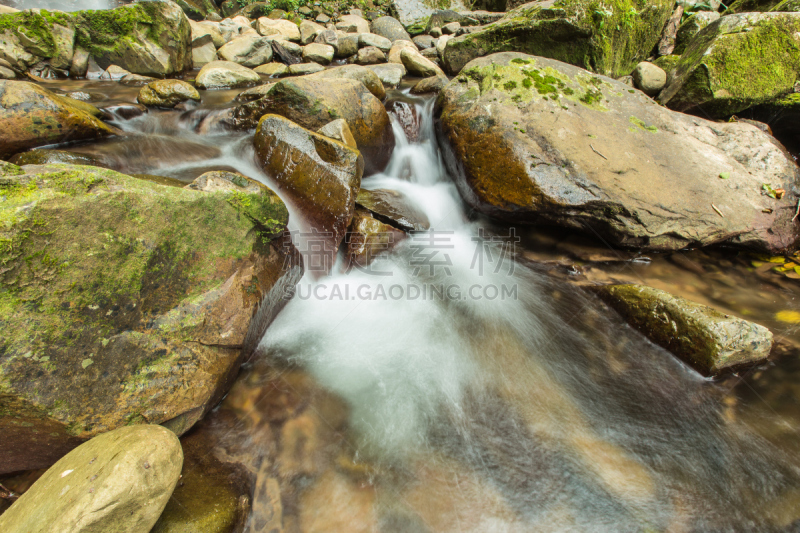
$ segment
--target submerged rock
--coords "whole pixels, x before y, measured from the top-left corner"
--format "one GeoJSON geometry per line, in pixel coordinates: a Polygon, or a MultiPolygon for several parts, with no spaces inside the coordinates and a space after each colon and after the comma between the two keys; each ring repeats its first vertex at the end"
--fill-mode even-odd
{"type": "Polygon", "coordinates": [[[236,465],[222,463],[214,455],[207,436],[195,431],[181,439],[184,455],[183,467],[180,479],[170,499],[150,533],[233,533],[243,531],[250,511],[250,497],[251,489],[245,472],[236,465]]]}
{"type": "Polygon", "coordinates": [[[145,424],[121,428],[98,436],[75,449],[57,462],[0,517],[0,529],[5,533],[42,533],[57,532],[86,533],[104,531],[123,531],[127,532],[150,531],[167,503],[179,478],[183,462],[182,448],[175,434],[163,427],[145,424]]]}
{"type": "Polygon", "coordinates": [[[660,102],[675,110],[686,112],[696,112],[715,117],[725,117],[753,106],[766,103],[792,91],[800,73],[800,13],[744,13],[725,16],[703,28],[687,46],[675,68],[669,83],[658,97],[660,102]]]}
{"type": "Polygon", "coordinates": [[[665,291],[641,285],[611,285],[596,288],[597,294],[624,317],[629,323],[653,341],[676,355],[706,376],[715,375],[746,365],[761,362],[767,358],[772,347],[773,335],[767,328],[754,323],[724,314],[712,308],[674,296],[665,291]]]}
{"type": "Polygon", "coordinates": [[[3,133],[0,143],[0,157],[4,158],[36,147],[68,141],[86,140],[113,135],[115,132],[89,112],[96,109],[89,104],[58,96],[47,90],[32,83],[20,81],[0,80],[0,127],[3,133]]]}
{"type": "Polygon", "coordinates": [[[180,80],[160,80],[149,83],[141,89],[137,97],[137,101],[141,104],[148,106],[171,108],[179,104],[188,100],[201,101],[200,95],[196,89],[188,83],[180,80]]]}
{"type": "Polygon", "coordinates": [[[6,222],[0,236],[9,246],[0,248],[1,288],[0,378],[4,384],[0,404],[0,431],[4,436],[0,473],[49,466],[79,440],[131,423],[179,421],[175,426],[186,430],[220,400],[236,375],[253,328],[262,327],[252,318],[263,298],[281,278],[293,273],[280,248],[268,241],[285,227],[288,217],[285,206],[272,191],[211,193],[168,187],[95,167],[59,165],[17,167],[7,164],[0,179],[0,214],[6,222]]]}
{"type": "Polygon", "coordinates": [[[382,104],[361,82],[350,79],[303,77],[283,80],[274,84],[263,98],[242,104],[227,112],[222,119],[234,128],[245,129],[254,128],[263,115],[272,113],[283,116],[310,130],[316,130],[335,119],[342,118],[347,122],[365,160],[365,172],[370,173],[379,172],[384,169],[390,158],[394,147],[394,136],[388,115],[382,104]]]}
{"type": "Polygon", "coordinates": [[[90,155],[77,153],[64,150],[40,149],[37,149],[17,154],[8,161],[18,166],[31,165],[61,164],[84,165],[103,167],[108,167],[105,163],[99,159],[90,155]]]}
{"type": "Polygon", "coordinates": [[[260,120],[254,139],[257,162],[275,182],[288,199],[302,213],[303,217],[329,246],[327,251],[335,252],[343,239],[347,228],[353,215],[356,196],[360,187],[363,167],[359,152],[342,143],[308,130],[281,116],[268,114],[260,120]]]}
{"type": "Polygon", "coordinates": [[[456,74],[469,62],[478,57],[504,51],[516,51],[566,62],[598,73],[615,77],[629,74],[637,63],[646,58],[659,39],[663,28],[672,13],[674,3],[670,0],[652,0],[641,6],[626,1],[605,5],[601,10],[588,0],[566,0],[555,4],[548,2],[530,2],[508,12],[503,18],[479,31],[451,39],[447,43],[443,56],[444,69],[451,74],[456,74]]]}
{"type": "Polygon", "coordinates": [[[799,169],[777,141],[754,126],[742,123],[716,123],[670,111],[624,84],[557,61],[514,53],[502,53],[473,61],[440,93],[435,113],[437,134],[446,162],[466,203],[481,212],[507,221],[548,223],[601,235],[613,245],[656,250],[671,250],[723,242],[775,252],[792,246],[798,236],[792,219],[797,199],[772,192],[777,189],[792,190],[797,184],[799,169]]]}

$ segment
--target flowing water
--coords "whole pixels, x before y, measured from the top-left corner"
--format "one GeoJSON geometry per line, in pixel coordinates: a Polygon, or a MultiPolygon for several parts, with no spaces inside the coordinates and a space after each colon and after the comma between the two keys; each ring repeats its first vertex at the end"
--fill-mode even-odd
{"type": "MultiPolygon", "coordinates": [[[[433,100],[410,97],[407,92],[390,95],[413,106],[421,128],[411,143],[395,121],[398,144],[385,173],[363,179],[363,188],[401,190],[429,217],[432,230],[411,235],[367,269],[347,271],[338,263],[329,276],[303,278],[295,295],[266,332],[254,361],[246,366],[226,400],[195,430],[205,434],[219,457],[243,463],[253,478],[254,493],[248,530],[265,532],[282,523],[285,531],[480,532],[555,531],[795,531],[800,517],[800,480],[798,434],[800,365],[795,354],[721,381],[708,381],[634,331],[577,284],[613,280],[647,282],[766,324],[782,339],[798,340],[796,328],[775,320],[775,312],[797,308],[797,281],[752,272],[747,259],[727,250],[648,257],[605,249],[573,235],[519,228],[520,243],[507,230],[467,213],[444,166],[434,137],[433,100]]],[[[114,121],[129,137],[69,148],[97,156],[123,172],[160,174],[188,181],[206,170],[226,167],[271,184],[254,163],[250,134],[193,131],[207,110],[229,100],[229,93],[204,93],[203,110],[153,113],[114,121]]],[[[298,214],[292,213],[292,230],[305,230],[298,214]]]]}
{"type": "Polygon", "coordinates": [[[122,2],[118,0],[3,0],[0,4],[15,8],[21,10],[34,8],[63,11],[68,12],[84,10],[88,10],[111,9],[128,2],[122,2]]]}

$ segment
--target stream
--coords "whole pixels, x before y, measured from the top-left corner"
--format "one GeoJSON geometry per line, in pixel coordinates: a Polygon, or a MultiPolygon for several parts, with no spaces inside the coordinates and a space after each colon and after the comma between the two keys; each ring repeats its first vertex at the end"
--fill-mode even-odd
{"type": "MultiPolygon", "coordinates": [[[[434,137],[433,98],[412,97],[405,86],[387,95],[414,108],[421,124],[418,139],[410,143],[395,119],[396,147],[386,172],[363,179],[362,188],[401,190],[430,221],[432,230],[413,234],[367,268],[346,271],[341,255],[330,276],[306,276],[260,343],[257,359],[246,365],[225,401],[194,429],[212,444],[216,456],[241,463],[255,481],[248,531],[268,531],[282,523],[284,531],[481,532],[555,531],[793,531],[800,516],[800,404],[800,360],[795,352],[744,373],[714,381],[703,378],[669,353],[649,342],[579,286],[612,280],[648,284],[769,326],[779,341],[800,342],[797,322],[785,319],[799,308],[799,282],[760,268],[748,254],[722,249],[644,255],[610,249],[583,236],[540,228],[516,228],[515,233],[466,211],[445,169],[434,137]]],[[[228,105],[236,91],[204,92],[201,108],[185,111],[155,111],[133,117],[119,109],[111,123],[130,135],[66,148],[98,157],[120,172],[171,177],[187,183],[207,170],[228,169],[273,185],[254,162],[251,133],[195,132],[194,128],[208,111],[228,105]]],[[[134,102],[137,89],[104,81],[49,81],[48,88],[105,94],[98,107],[134,102]]],[[[307,229],[291,207],[290,229],[297,234],[307,229]]]]}

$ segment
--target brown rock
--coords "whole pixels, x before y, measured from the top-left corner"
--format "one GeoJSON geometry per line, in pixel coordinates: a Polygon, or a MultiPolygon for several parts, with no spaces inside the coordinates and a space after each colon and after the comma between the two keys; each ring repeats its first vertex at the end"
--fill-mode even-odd
{"type": "Polygon", "coordinates": [[[357,208],[348,231],[347,240],[347,251],[351,268],[366,268],[379,254],[388,252],[407,236],[403,231],[377,220],[367,209],[357,208]]]}
{"type": "Polygon", "coordinates": [[[359,152],[339,142],[305,129],[287,119],[277,115],[265,115],[259,123],[254,140],[258,163],[275,182],[288,200],[299,210],[313,229],[325,234],[322,238],[331,245],[329,251],[335,252],[344,236],[353,214],[355,199],[360,186],[363,169],[359,152]],[[292,165],[287,165],[286,161],[292,161],[292,165]]]}

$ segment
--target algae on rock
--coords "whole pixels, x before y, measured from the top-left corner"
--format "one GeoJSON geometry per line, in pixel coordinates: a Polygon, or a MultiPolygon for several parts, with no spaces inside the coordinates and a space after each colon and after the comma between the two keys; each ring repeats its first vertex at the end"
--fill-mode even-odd
{"type": "Polygon", "coordinates": [[[616,77],[629,74],[638,62],[648,57],[660,37],[662,29],[672,12],[673,2],[666,0],[615,0],[606,4],[597,0],[559,0],[548,7],[540,2],[527,3],[507,13],[503,18],[479,31],[451,39],[447,43],[443,56],[444,69],[455,75],[470,61],[478,57],[498,52],[515,51],[558,60],[606,75],[616,77]]]}
{"type": "Polygon", "coordinates": [[[0,430],[6,438],[0,473],[48,466],[76,442],[75,437],[83,439],[130,423],[163,423],[178,418],[174,426],[185,431],[222,397],[238,371],[253,315],[265,295],[283,276],[296,274],[280,247],[269,241],[283,230],[289,217],[285,206],[272,191],[209,193],[163,186],[96,167],[57,165],[18,167],[4,164],[0,184],[0,318],[0,430]]]}

